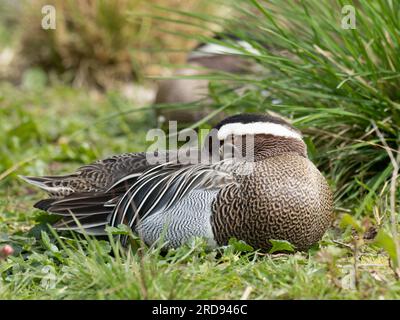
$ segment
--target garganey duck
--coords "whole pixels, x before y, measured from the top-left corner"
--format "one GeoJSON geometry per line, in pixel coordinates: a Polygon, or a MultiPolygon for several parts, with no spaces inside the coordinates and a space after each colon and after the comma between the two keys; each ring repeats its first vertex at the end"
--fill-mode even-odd
{"type": "Polygon", "coordinates": [[[81,167],[74,173],[63,176],[21,177],[26,181],[49,192],[50,198],[36,202],[35,207],[63,217],[53,226],[59,230],[85,230],[89,235],[104,235],[106,225],[116,226],[126,223],[147,245],[154,245],[161,237],[168,249],[178,247],[194,237],[204,237],[212,247],[226,245],[232,237],[242,240],[256,249],[269,250],[271,239],[287,240],[299,250],[305,250],[321,239],[331,222],[333,210],[333,197],[326,180],[307,156],[307,149],[300,132],[282,118],[261,114],[239,114],[225,119],[216,125],[197,154],[213,155],[197,163],[180,160],[173,151],[157,151],[151,154],[155,156],[163,155],[166,160],[159,163],[149,160],[149,153],[129,153],[113,156],[81,167]],[[232,146],[234,151],[235,156],[227,156],[228,152],[220,152],[227,146],[232,146]]]}
{"type": "MultiPolygon", "coordinates": [[[[189,78],[191,77],[208,75],[211,71],[216,71],[237,74],[246,74],[254,72],[259,69],[254,61],[245,58],[243,54],[248,53],[258,54],[260,53],[247,42],[228,34],[223,36],[219,34],[213,38],[217,41],[225,40],[231,42],[232,46],[216,43],[202,43],[197,46],[187,55],[186,62],[186,66],[175,70],[173,76],[182,78],[167,79],[159,80],[157,83],[158,87],[155,99],[155,104],[165,104],[192,103],[205,98],[209,95],[209,80],[202,78],[189,78]]],[[[156,109],[156,116],[163,121],[169,121],[174,120],[183,123],[190,123],[198,121],[208,115],[212,110],[208,107],[203,106],[198,108],[191,108],[187,110],[161,109],[156,109]]]]}

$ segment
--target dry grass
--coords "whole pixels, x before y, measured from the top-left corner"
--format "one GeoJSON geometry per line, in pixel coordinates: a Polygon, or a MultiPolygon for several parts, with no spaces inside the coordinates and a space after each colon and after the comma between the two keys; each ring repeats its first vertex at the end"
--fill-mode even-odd
{"type": "Polygon", "coordinates": [[[85,0],[81,1],[69,0],[32,0],[23,4],[19,20],[20,41],[18,47],[20,72],[30,67],[39,67],[48,72],[62,75],[65,80],[70,81],[77,86],[88,85],[106,89],[112,87],[117,83],[140,79],[142,73],[159,74],[163,71],[158,65],[168,63],[184,63],[184,51],[193,46],[194,40],[174,35],[165,31],[171,31],[175,33],[206,33],[205,28],[201,29],[186,24],[172,25],[166,20],[173,19],[174,13],[167,10],[157,9],[157,6],[206,14],[218,11],[218,5],[205,0],[153,0],[149,1],[135,0],[97,1],[85,0]],[[44,4],[55,5],[57,16],[56,30],[44,30],[41,26],[42,15],[41,9],[44,4]]]}

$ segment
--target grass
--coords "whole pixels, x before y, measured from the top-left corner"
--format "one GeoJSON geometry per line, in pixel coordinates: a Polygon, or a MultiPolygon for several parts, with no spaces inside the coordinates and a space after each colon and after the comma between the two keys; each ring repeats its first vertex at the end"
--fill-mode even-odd
{"type": "MultiPolygon", "coordinates": [[[[146,147],[145,136],[147,129],[154,126],[153,114],[134,105],[117,92],[101,94],[60,84],[38,68],[26,72],[21,85],[14,86],[5,82],[0,83],[0,245],[11,244],[17,252],[6,260],[0,260],[0,298],[9,299],[338,299],[400,299],[398,236],[399,186],[395,168],[400,144],[399,91],[399,34],[398,3],[391,1],[357,1],[357,30],[345,30],[340,27],[342,1],[330,1],[332,7],[326,7],[316,0],[300,1],[288,8],[276,0],[267,2],[250,0],[229,2],[233,14],[222,18],[170,9],[169,23],[188,21],[194,26],[215,25],[217,29],[223,26],[232,33],[245,39],[260,51],[260,55],[244,53],[264,68],[258,75],[211,75],[210,93],[216,108],[226,107],[223,112],[271,110],[287,116],[304,132],[310,156],[327,178],[335,192],[335,222],[318,245],[306,252],[272,255],[246,251],[246,247],[234,242],[218,251],[206,251],[202,242],[198,241],[166,254],[155,248],[132,247],[125,251],[113,239],[113,234],[126,231],[110,229],[108,239],[79,238],[68,233],[56,234],[46,226],[52,218],[31,207],[43,195],[16,178],[18,174],[35,175],[68,173],[81,165],[112,154],[142,150],[146,147]],[[232,80],[236,86],[244,86],[243,96],[221,83],[221,79],[232,80]]],[[[214,40],[192,32],[187,38],[221,42],[236,46],[228,40],[214,40]]]]}
{"type": "MultiPolygon", "coordinates": [[[[6,279],[7,285],[3,293],[4,298],[78,299],[240,299],[246,291],[250,291],[248,298],[259,299],[276,299],[299,298],[304,299],[375,298],[394,298],[398,295],[400,287],[395,284],[389,287],[382,283],[388,279],[377,281],[368,271],[368,266],[361,273],[363,291],[340,288],[346,281],[346,275],[352,267],[343,265],[343,284],[334,285],[328,276],[325,265],[304,254],[277,257],[235,253],[229,248],[218,258],[215,252],[205,253],[201,243],[169,252],[164,258],[157,250],[149,250],[142,256],[131,253],[120,255],[114,243],[95,241],[84,244],[80,241],[64,248],[55,244],[42,254],[34,253],[26,261],[13,257],[8,264],[15,275],[6,279]],[[109,251],[114,252],[115,257],[110,256],[109,251]]],[[[380,269],[376,274],[383,274],[380,269]]]]}

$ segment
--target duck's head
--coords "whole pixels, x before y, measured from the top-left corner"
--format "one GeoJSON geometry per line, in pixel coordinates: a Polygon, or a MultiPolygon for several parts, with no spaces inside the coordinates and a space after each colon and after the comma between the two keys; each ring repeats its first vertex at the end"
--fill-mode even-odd
{"type": "Polygon", "coordinates": [[[218,42],[213,42],[201,43],[190,52],[187,58],[187,62],[190,64],[196,64],[206,68],[223,71],[225,72],[236,73],[257,72],[260,68],[250,59],[245,59],[242,54],[245,53],[256,55],[260,55],[260,52],[256,49],[248,42],[228,33],[214,35],[214,39],[218,42]],[[226,40],[226,46],[224,43],[226,40]]]}
{"type": "Polygon", "coordinates": [[[249,154],[249,148],[252,148],[251,152],[254,156],[255,161],[261,160],[268,157],[290,152],[298,153],[300,156],[307,157],[307,150],[306,145],[303,140],[301,132],[282,118],[264,114],[238,114],[226,118],[220,122],[213,128],[220,145],[229,142],[236,146],[240,145],[243,151],[249,154]]]}

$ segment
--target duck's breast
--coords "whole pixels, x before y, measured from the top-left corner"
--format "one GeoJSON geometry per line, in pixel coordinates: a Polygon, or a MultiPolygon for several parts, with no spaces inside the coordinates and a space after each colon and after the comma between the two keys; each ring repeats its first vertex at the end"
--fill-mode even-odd
{"type": "Polygon", "coordinates": [[[217,239],[218,243],[225,243],[233,236],[243,240],[257,248],[269,249],[270,245],[269,239],[277,239],[289,241],[299,249],[305,249],[321,239],[332,220],[332,195],[329,187],[325,179],[312,162],[307,159],[296,154],[288,153],[256,162],[253,172],[249,175],[241,177],[241,182],[239,186],[229,186],[222,191],[213,205],[213,215],[212,222],[215,235],[220,230],[217,239]]]}

